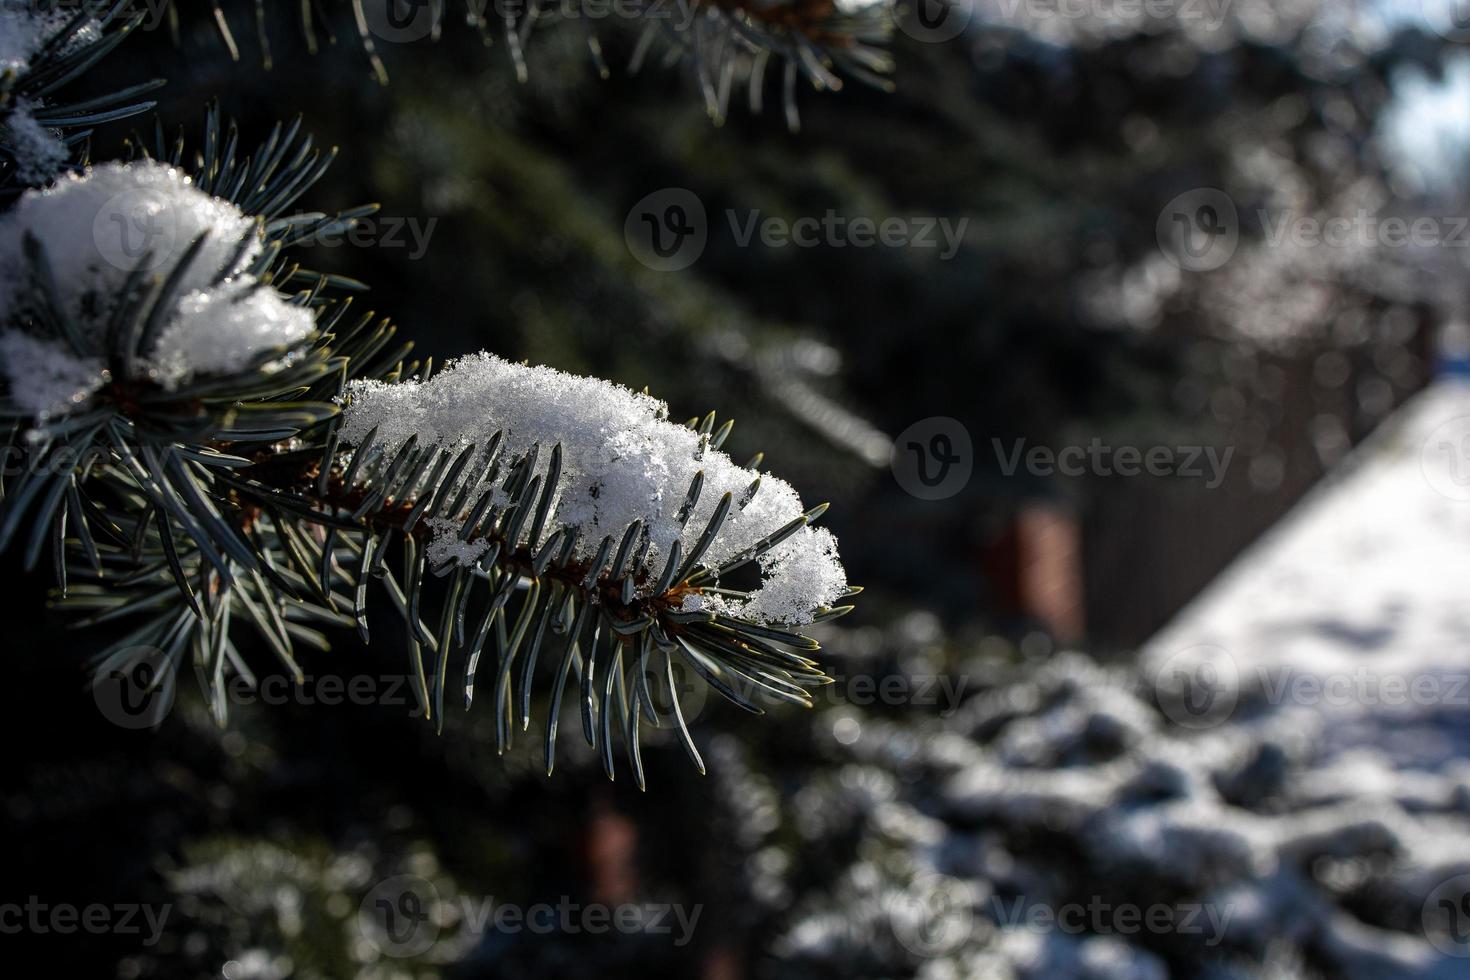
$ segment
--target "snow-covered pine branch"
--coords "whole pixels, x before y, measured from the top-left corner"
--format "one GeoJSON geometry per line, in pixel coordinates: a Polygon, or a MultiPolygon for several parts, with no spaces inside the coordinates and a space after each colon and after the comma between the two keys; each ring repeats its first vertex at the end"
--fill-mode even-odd
{"type": "MultiPolygon", "coordinates": [[[[0,77],[20,78],[30,73],[32,59],[54,42],[60,40],[56,46],[61,54],[68,54],[100,39],[101,28],[97,21],[90,19],[77,26],[65,39],[61,37],[72,19],[71,13],[60,9],[40,10],[37,4],[5,0],[0,6],[0,77]]],[[[43,107],[43,101],[7,91],[0,134],[0,146],[13,158],[16,180],[26,184],[36,184],[50,178],[59,171],[69,155],[67,147],[57,134],[38,121],[35,113],[43,107]]]]}
{"type": "Polygon", "coordinates": [[[584,735],[613,775],[613,744],[620,736],[640,786],[639,723],[672,723],[695,764],[703,765],[679,706],[674,673],[683,664],[731,701],[757,714],[774,701],[810,705],[810,688],[827,682],[803,628],[844,614],[849,589],[831,532],[809,526],[826,507],[806,509],[787,482],[736,464],[721,450],[731,424],[674,425],[663,402],[605,382],[471,354],[434,376],[375,314],[349,315],[355,282],[302,271],[281,250],[323,228],[344,226],[371,208],[333,216],[285,211],[329,163],[289,126],[248,157],[213,109],[206,126],[215,135],[187,171],[145,159],[88,168],[21,195],[0,218],[0,402],[25,464],[0,501],[0,550],[22,538],[27,568],[49,549],[55,560],[62,609],[83,614],[83,624],[127,618],[143,622],[96,658],[100,675],[153,648],[171,670],[191,656],[218,721],[226,721],[226,678],[250,676],[236,643],[243,632],[269,648],[289,674],[302,678],[296,645],[326,646],[325,628],[355,627],[368,640],[369,606],[396,614],[409,629],[403,642],[421,709],[442,726],[451,671],[471,706],[481,654],[489,650],[498,746],[529,725],[538,661],[552,680],[544,752],[551,771],[560,702],[574,676],[584,735]],[[432,574],[447,579],[444,594],[424,588],[432,574]]]}
{"type": "MultiPolygon", "coordinates": [[[[887,48],[898,14],[894,0],[766,0],[754,4],[738,0],[692,3],[685,0],[626,0],[617,6],[617,17],[645,22],[626,69],[636,74],[653,54],[670,64],[684,59],[693,69],[708,113],[718,122],[728,115],[733,94],[745,92],[752,113],[759,114],[775,92],[791,130],[798,130],[797,83],[801,79],[817,91],[838,91],[848,78],[890,92],[894,63],[887,48]]],[[[384,39],[399,44],[440,39],[446,27],[460,20],[510,56],[518,80],[527,82],[533,69],[535,33],[560,22],[576,20],[571,28],[585,33],[588,55],[600,77],[612,75],[599,38],[599,15],[546,0],[525,0],[490,7],[486,0],[465,0],[460,11],[444,2],[409,5],[406,17],[390,17],[391,6],[353,2],[342,1],[313,7],[300,22],[308,47],[315,51],[322,38],[350,24],[375,77],[386,84],[389,76],[378,46],[384,39]],[[503,30],[503,46],[494,35],[503,30]]],[[[230,56],[238,58],[241,46],[230,23],[253,17],[264,63],[272,62],[265,4],[242,2],[230,14],[216,2],[211,20],[230,56]]],[[[200,14],[181,4],[169,13],[200,14]]]]}
{"type": "Polygon", "coordinates": [[[32,0],[0,0],[0,191],[7,184],[37,186],[55,177],[67,166],[75,146],[95,123],[125,118],[151,109],[156,103],[138,98],[163,84],[159,79],[114,92],[94,95],[81,102],[70,103],[58,97],[57,90],[78,73],[106,54],[144,21],[144,14],[125,2],[114,3],[109,10],[103,3],[39,3],[32,0]]]}
{"type": "Polygon", "coordinates": [[[227,375],[251,368],[263,352],[296,347],[314,332],[313,312],[293,303],[249,271],[257,266],[265,246],[256,221],[230,203],[200,191],[182,171],[151,161],[104,164],[80,175],[69,175],[44,190],[27,192],[0,220],[0,321],[0,350],[13,404],[41,419],[87,405],[95,392],[110,381],[149,382],[171,390],[199,375],[227,375]],[[136,289],[138,273],[169,272],[168,308],[148,315],[152,324],[129,376],[113,379],[106,364],[109,326],[136,289]],[[60,303],[54,312],[68,323],[57,335],[38,335],[15,324],[43,321],[46,297],[36,296],[37,263],[45,265],[38,278],[60,303]]]}
{"type": "MultiPolygon", "coordinates": [[[[558,473],[549,477],[550,453],[540,453],[534,473],[555,482],[553,516],[531,548],[539,548],[559,526],[578,530],[574,554],[582,560],[593,560],[605,536],[618,542],[636,521],[648,543],[638,548],[633,574],[649,589],[669,563],[691,555],[727,495],[729,509],[699,559],[708,568],[719,569],[768,536],[801,521],[807,510],[786,480],[737,465],[703,433],[668,420],[668,406],[657,399],[602,380],[512,363],[485,352],[458,359],[429,381],[391,384],[362,380],[349,385],[340,437],[355,446],[377,433],[372,445],[390,455],[414,437],[419,447],[458,452],[470,444],[488,445],[498,434],[501,453],[514,460],[539,447],[561,446],[558,473]],[[693,485],[700,487],[692,511],[685,507],[693,485]]],[[[767,623],[806,624],[845,594],[848,586],[831,532],[801,524],[786,539],[758,557],[763,580],[747,599],[690,592],[685,610],[711,609],[767,623]]],[[[434,519],[430,557],[472,565],[491,547],[487,540],[460,541],[461,524],[452,518],[434,519]]]]}

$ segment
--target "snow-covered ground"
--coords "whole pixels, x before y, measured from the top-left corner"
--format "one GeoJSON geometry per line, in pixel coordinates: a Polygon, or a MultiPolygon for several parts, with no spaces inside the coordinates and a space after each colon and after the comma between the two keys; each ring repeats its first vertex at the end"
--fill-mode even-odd
{"type": "Polygon", "coordinates": [[[804,788],[792,806],[825,815],[804,848],[856,832],[862,842],[839,885],[799,899],[781,950],[795,967],[872,964],[876,975],[1033,980],[1148,980],[1247,977],[1445,980],[1470,977],[1470,587],[1470,383],[1441,382],[1412,401],[1140,652],[1139,663],[1105,667],[1077,654],[1059,654],[1039,666],[973,661],[969,699],[925,733],[846,710],[830,713],[816,727],[847,765],[833,783],[804,788]]]}
{"type": "Polygon", "coordinates": [[[1383,783],[1385,770],[1437,772],[1470,756],[1470,381],[1445,381],[1418,395],[1148,644],[1141,653],[1142,668],[1160,684],[1163,704],[1185,725],[1254,724],[1277,712],[1300,720],[1304,728],[1321,727],[1323,761],[1352,762],[1365,787],[1383,783]]]}

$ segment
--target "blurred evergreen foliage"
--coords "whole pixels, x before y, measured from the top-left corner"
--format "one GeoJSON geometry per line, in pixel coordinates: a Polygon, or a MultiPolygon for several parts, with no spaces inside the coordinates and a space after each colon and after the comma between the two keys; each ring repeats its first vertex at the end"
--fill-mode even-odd
{"type": "MultiPolygon", "coordinates": [[[[1025,496],[1071,495],[1085,506],[1099,488],[1001,480],[990,439],[1044,442],[1109,431],[1129,440],[1239,444],[1281,455],[1286,477],[1257,488],[1262,527],[1341,452],[1313,442],[1313,420],[1328,414],[1353,443],[1427,374],[1424,332],[1445,317],[1447,300],[1429,287],[1388,295],[1362,282],[1306,277],[1332,294],[1324,335],[1257,338],[1200,276],[1177,285],[1142,322],[1097,315],[1099,286],[1159,261],[1154,224],[1164,203],[1189,188],[1224,187],[1249,216],[1289,176],[1307,209],[1328,207],[1353,182],[1385,183],[1372,137],[1396,65],[1438,66],[1447,46],[1409,32],[1326,75],[1290,41],[1198,47],[1174,32],[1068,47],[981,29],[945,45],[895,38],[897,92],[801,93],[803,132],[738,108],[715,128],[682,73],[654,65],[600,80],[577,30],[539,32],[525,85],[508,57],[469,32],[447,31],[439,42],[380,47],[393,84],[374,85],[359,51],[344,40],[310,57],[299,34],[276,30],[270,72],[240,31],[241,60],[222,59],[211,24],[186,20],[179,42],[150,32],[87,84],[107,89],[163,75],[159,116],[190,121],[212,96],[253,135],[299,110],[320,142],[344,148],[312,206],[330,211],[379,200],[383,217],[436,221],[422,258],[401,247],[314,248],[311,265],[373,283],[371,299],[436,359],[480,348],[651,389],[684,416],[704,412],[710,390],[739,422],[733,452],[757,446],[805,493],[827,496],[852,578],[871,587],[851,626],[832,629],[835,668],[904,675],[917,649],[932,673],[979,651],[1019,659],[974,560],[997,523],[1025,496]],[[725,209],[774,215],[969,216],[969,232],[954,260],[907,249],[736,248],[723,221],[725,209]],[[940,506],[911,500],[842,433],[893,432],[932,414],[960,417],[976,438],[978,474],[964,493],[940,506]],[[693,190],[710,214],[710,245],[693,268],[673,275],[642,267],[623,243],[623,222],[633,202],[665,186],[693,190]],[[768,365],[793,363],[811,390],[852,416],[841,424],[782,394],[768,365]],[[944,642],[932,620],[901,618],[913,606],[939,610],[954,638],[944,642]],[[1327,356],[1348,360],[1347,374],[1323,381],[1327,356]],[[1359,397],[1375,379],[1388,386],[1387,400],[1359,397]]],[[[529,937],[474,946],[448,976],[718,975],[711,963],[735,962],[741,976],[788,975],[771,953],[793,888],[829,895],[863,835],[824,835],[821,850],[793,831],[791,798],[842,757],[830,734],[841,708],[786,712],[723,735],[730,708],[712,705],[697,733],[719,756],[706,780],[693,777],[673,739],[655,737],[645,753],[651,792],[603,784],[583,747],[547,783],[529,745],[498,762],[487,712],[453,718],[445,738],[386,707],[243,707],[220,735],[190,691],[155,738],[110,727],[84,695],[36,703],[28,691],[81,689],[80,657],[55,623],[19,616],[0,717],[12,754],[3,819],[10,890],[84,903],[122,896],[178,905],[163,944],[140,952],[120,937],[37,944],[54,971],[163,977],[217,975],[226,959],[259,967],[228,976],[389,976],[389,966],[353,958],[357,878],[332,879],[340,865],[375,879],[407,869],[447,875],[463,893],[524,901],[592,893],[588,822],[600,811],[622,815],[636,828],[639,895],[704,904],[705,928],[688,950],[611,937],[529,937]],[[301,932],[282,924],[280,895],[289,894],[301,932]]],[[[397,658],[345,646],[332,654],[337,672],[392,673],[397,658]]],[[[599,32],[610,64],[626,64],[637,31],[611,21],[599,32]]],[[[40,586],[12,576],[6,584],[14,609],[39,608],[40,586]]],[[[126,123],[95,134],[96,156],[122,141],[126,123]]],[[[901,729],[916,709],[890,711],[901,729]]]]}

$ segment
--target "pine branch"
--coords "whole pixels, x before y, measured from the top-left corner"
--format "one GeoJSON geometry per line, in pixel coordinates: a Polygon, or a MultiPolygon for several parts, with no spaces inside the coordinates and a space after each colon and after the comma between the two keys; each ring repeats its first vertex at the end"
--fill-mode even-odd
{"type": "Polygon", "coordinates": [[[59,91],[107,56],[144,22],[146,16],[126,0],[118,0],[109,7],[50,5],[3,0],[0,4],[0,32],[7,35],[9,50],[20,56],[15,63],[0,64],[0,199],[17,193],[12,184],[33,185],[43,183],[70,161],[80,165],[86,162],[92,126],[141,114],[157,104],[143,97],[165,84],[160,78],[87,99],[67,102],[59,91]]]}
{"type": "MultiPolygon", "coordinates": [[[[637,73],[657,43],[667,52],[667,62],[686,61],[692,65],[710,116],[719,123],[728,115],[732,93],[744,87],[752,113],[760,113],[765,100],[766,74],[773,60],[780,65],[782,105],[789,128],[799,129],[795,82],[802,78],[817,91],[842,89],[844,75],[889,92],[893,60],[884,48],[893,32],[895,12],[892,0],[793,0],[754,4],[736,0],[643,0],[619,5],[644,22],[627,70],[637,73]]],[[[504,42],[519,81],[528,81],[530,70],[526,55],[534,32],[571,18],[585,35],[589,55],[602,78],[611,74],[595,25],[599,21],[582,5],[575,16],[566,16],[564,4],[548,0],[498,4],[492,12],[488,0],[465,0],[460,18],[490,45],[498,37],[504,42]]],[[[349,14],[354,34],[376,79],[386,84],[389,77],[374,37],[398,37],[435,41],[441,36],[451,5],[441,0],[419,5],[405,4],[405,27],[384,15],[394,0],[340,0],[333,10],[349,14]]],[[[319,30],[330,32],[334,26],[326,8],[316,4],[305,6],[298,27],[312,52],[319,46],[319,30]]],[[[211,0],[210,17],[227,52],[238,61],[241,51],[230,22],[247,16],[241,12],[232,17],[220,0],[211,0]]],[[[271,53],[264,5],[251,3],[250,13],[265,65],[270,66],[271,53]]],[[[177,34],[180,6],[169,2],[168,14],[177,34]]]]}
{"type": "Polygon", "coordinates": [[[18,544],[29,568],[49,549],[58,580],[57,605],[86,625],[142,620],[95,660],[105,672],[145,645],[162,651],[169,670],[181,669],[187,653],[219,723],[227,721],[226,679],[252,676],[240,652],[242,635],[266,645],[287,675],[302,679],[298,649],[327,647],[329,630],[354,629],[368,642],[370,612],[390,608],[405,625],[407,666],[422,712],[442,729],[452,671],[466,708],[488,684],[501,752],[530,724],[534,689],[550,680],[544,748],[548,774],[553,766],[559,708],[571,684],[587,738],[612,778],[617,739],[641,788],[640,725],[672,724],[696,765],[703,766],[673,688],[655,693],[680,665],[743,708],[760,714],[772,702],[810,704],[809,688],[826,682],[803,627],[847,613],[833,601],[849,593],[829,534],[808,528],[826,506],[804,510],[784,482],[736,466],[720,451],[733,428],[711,414],[679,428],[663,420],[663,405],[615,386],[476,356],[435,375],[432,363],[410,361],[391,324],[371,313],[356,315],[344,282],[302,271],[282,250],[314,230],[367,212],[293,218],[283,213],[326,167],[296,126],[279,127],[250,158],[238,156],[238,137],[211,108],[188,181],[156,160],[183,165],[185,145],[156,139],[131,165],[102,167],[43,196],[27,195],[0,222],[0,248],[23,253],[25,275],[8,299],[0,417],[9,420],[11,448],[25,464],[0,501],[0,549],[18,544]],[[162,263],[151,252],[109,273],[86,255],[49,252],[43,237],[116,224],[110,211],[132,191],[147,191],[180,233],[162,263]],[[563,436],[541,439],[533,415],[558,404],[563,436]],[[588,433],[625,425],[611,457],[588,433]],[[686,474],[676,499],[654,471],[686,474]],[[310,285],[288,297],[279,287],[295,280],[310,285]],[[240,315],[255,342],[241,348],[240,315]],[[758,584],[732,588],[742,573],[758,584]],[[279,329],[258,339],[265,321],[279,329]]]}
{"type": "MultiPolygon", "coordinates": [[[[220,449],[202,456],[145,450],[153,483],[178,488],[192,477],[227,519],[213,548],[196,531],[179,542],[173,529],[197,517],[196,500],[170,500],[144,488],[144,478],[111,461],[94,475],[122,499],[132,498],[134,514],[111,519],[133,550],[71,541],[72,555],[96,555],[95,568],[75,561],[58,607],[87,615],[80,624],[93,625],[136,613],[153,616],[143,634],[131,633],[99,658],[144,644],[163,649],[171,666],[189,649],[218,719],[225,719],[224,676],[235,655],[230,623],[242,624],[269,645],[288,674],[300,679],[296,645],[324,645],[306,626],[357,627],[368,640],[368,582],[376,577],[407,630],[407,667],[423,712],[442,729],[447,678],[458,660],[465,708],[473,702],[481,655],[493,648],[491,683],[499,750],[509,749],[515,728],[528,729],[536,668],[544,647],[558,694],[573,677],[582,693],[586,735],[613,776],[611,731],[623,733],[630,764],[641,787],[643,780],[637,753],[637,716],[676,726],[695,763],[702,766],[671,686],[670,718],[660,718],[649,684],[681,662],[737,705],[759,714],[771,700],[809,705],[808,688],[828,682],[812,655],[818,645],[799,632],[708,610],[688,611],[688,599],[763,556],[821,513],[815,509],[715,567],[673,551],[655,580],[637,556],[649,547],[636,522],[619,537],[605,536],[592,560],[573,559],[576,529],[562,526],[546,533],[552,482],[531,475],[537,453],[509,460],[494,441],[483,450],[470,445],[456,455],[407,445],[395,453],[374,452],[376,444],[337,454],[330,429],[318,446],[293,448],[251,464],[220,449]],[[428,523],[443,514],[459,528],[458,539],[481,553],[472,565],[425,561],[433,545],[428,523]],[[447,579],[438,614],[425,621],[422,597],[428,574],[447,579]],[[193,619],[179,620],[179,596],[189,601],[193,619]],[[129,571],[119,579],[105,571],[115,563],[129,571]]],[[[556,702],[550,705],[544,743],[548,774],[554,764],[556,702]]],[[[702,544],[714,538],[730,509],[728,495],[699,536],[702,544]]],[[[818,622],[843,615],[850,607],[816,609],[818,622]]],[[[682,511],[691,512],[700,495],[696,482],[682,511]]]]}

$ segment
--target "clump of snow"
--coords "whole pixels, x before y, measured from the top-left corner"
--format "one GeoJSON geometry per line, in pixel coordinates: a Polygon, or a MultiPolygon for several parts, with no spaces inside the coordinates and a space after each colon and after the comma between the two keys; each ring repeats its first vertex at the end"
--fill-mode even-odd
{"type": "Polygon", "coordinates": [[[259,254],[262,244],[253,240],[236,260],[242,240],[254,234],[254,221],[233,205],[199,190],[182,171],[153,161],[102,164],[81,175],[69,175],[50,187],[25,193],[0,220],[0,317],[10,318],[21,301],[27,277],[22,244],[27,233],[35,236],[43,247],[67,310],[84,330],[103,331],[109,306],[133,271],[145,263],[149,271],[171,269],[198,235],[209,231],[209,236],[184,279],[182,293],[208,288],[219,276],[235,274],[259,254]]]}
{"type": "MultiPolygon", "coordinates": [[[[2,140],[17,162],[16,178],[24,184],[39,184],[53,177],[67,160],[68,152],[65,145],[55,133],[40,124],[32,114],[38,105],[24,99],[16,99],[6,117],[2,140]]],[[[34,55],[72,20],[74,11],[61,6],[45,11],[34,9],[39,5],[5,0],[0,5],[0,73],[13,72],[18,75],[26,72],[34,55]]],[[[93,18],[75,30],[60,50],[64,54],[101,38],[101,25],[93,18]]]]}
{"type": "Polygon", "coordinates": [[[824,605],[830,604],[843,594],[847,587],[845,572],[839,561],[835,536],[826,528],[812,528],[767,552],[760,560],[764,584],[741,610],[742,614],[763,621],[800,622],[812,612],[812,595],[825,597],[824,605]]]}
{"type": "MultiPolygon", "coordinates": [[[[38,10],[39,4],[14,0],[5,0],[0,6],[0,72],[12,71],[22,75],[29,67],[30,59],[74,17],[75,10],[59,4],[48,10],[38,10]]],[[[93,19],[80,26],[68,41],[62,52],[74,49],[101,37],[100,23],[93,19]]]]}
{"type": "Polygon", "coordinates": [[[308,308],[287,303],[276,291],[247,277],[243,281],[225,284],[217,288],[194,291],[181,299],[175,317],[160,335],[150,358],[159,382],[172,389],[196,374],[226,374],[241,368],[262,352],[296,343],[313,331],[314,319],[308,308]]]}
{"type": "MultiPolygon", "coordinates": [[[[180,283],[177,303],[152,349],[141,353],[143,378],[173,388],[198,375],[219,375],[241,370],[266,351],[299,343],[314,329],[313,315],[243,271],[263,249],[256,221],[231,204],[199,190],[182,171],[153,161],[102,164],[82,174],[67,175],[51,187],[26,192],[0,220],[0,319],[16,324],[36,311],[24,241],[33,235],[43,248],[63,310],[78,329],[81,342],[101,355],[108,321],[130,275],[139,268],[156,275],[170,274],[196,237],[209,233],[180,283]]],[[[8,358],[0,368],[11,381],[11,400],[39,414],[55,408],[50,388],[24,376],[23,362],[8,358]]],[[[94,383],[76,390],[100,387],[100,360],[73,357],[67,349],[56,343],[53,376],[74,380],[91,369],[94,383]]],[[[30,350],[17,339],[9,349],[30,350]]]]}
{"type": "MultiPolygon", "coordinates": [[[[556,523],[579,528],[578,557],[592,557],[605,535],[619,539],[634,519],[643,521],[651,542],[642,572],[656,578],[676,540],[686,555],[695,546],[724,494],[732,494],[732,509],[701,561],[714,567],[805,513],[795,489],[779,478],[741,467],[690,428],[668,421],[668,407],[662,401],[601,380],[512,363],[484,352],[455,360],[431,380],[392,384],[362,380],[349,384],[340,436],[348,446],[357,444],[376,426],[378,444],[391,453],[414,435],[419,445],[453,450],[471,444],[484,446],[497,431],[503,433],[503,452],[515,459],[539,444],[538,472],[545,475],[550,447],[559,442],[564,452],[555,510],[556,523]],[[705,482],[697,504],[684,526],[677,520],[692,480],[700,472],[705,482]]],[[[741,612],[768,622],[809,623],[816,608],[834,603],[847,587],[833,536],[805,526],[761,561],[764,582],[741,612]]],[[[475,560],[467,550],[462,563],[475,560]]]]}
{"type": "Polygon", "coordinates": [[[842,595],[847,587],[845,572],[838,558],[836,537],[824,528],[806,528],[803,532],[778,545],[760,557],[759,562],[763,574],[761,587],[745,601],[719,595],[691,593],[684,598],[683,611],[709,610],[733,614],[760,622],[809,623],[817,605],[829,605],[842,595]],[[820,602],[813,604],[812,596],[826,597],[820,602]]]}
{"type": "Polygon", "coordinates": [[[432,534],[426,555],[429,564],[438,567],[450,562],[467,567],[479,561],[489,549],[490,545],[482,539],[464,541],[459,538],[461,523],[451,518],[438,517],[429,519],[426,523],[432,534]]]}
{"type": "Polygon", "coordinates": [[[20,182],[30,185],[39,184],[53,177],[66,162],[68,155],[67,147],[56,133],[39,123],[32,114],[32,106],[22,100],[6,120],[3,141],[17,162],[16,177],[20,182]]]}
{"type": "Polygon", "coordinates": [[[0,360],[10,381],[10,396],[13,401],[38,416],[63,413],[71,407],[84,403],[106,380],[101,359],[78,359],[59,342],[42,340],[18,331],[0,332],[0,360]]]}

